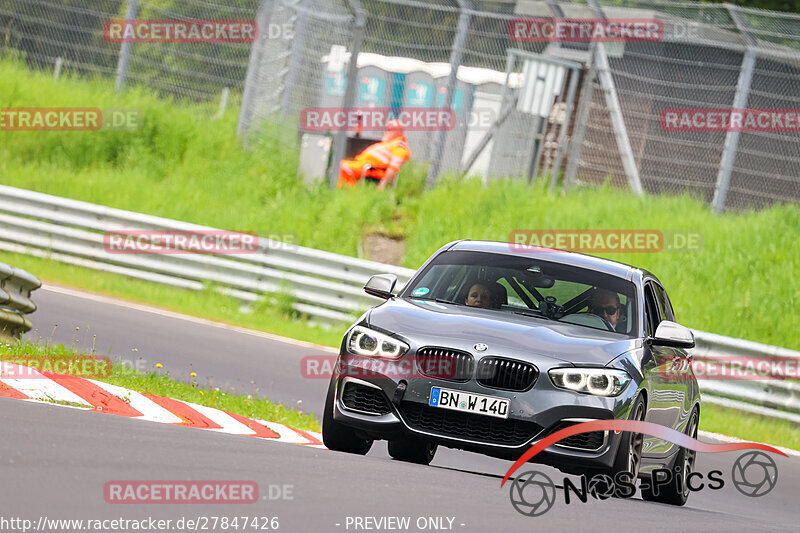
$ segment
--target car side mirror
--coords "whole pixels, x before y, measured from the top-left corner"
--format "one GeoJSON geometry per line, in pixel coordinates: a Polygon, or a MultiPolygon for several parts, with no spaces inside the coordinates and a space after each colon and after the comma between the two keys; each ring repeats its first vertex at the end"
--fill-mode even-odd
{"type": "Polygon", "coordinates": [[[664,320],[658,326],[655,333],[655,336],[650,339],[652,345],[689,349],[695,347],[695,341],[694,336],[690,329],[671,321],[664,320]]]}
{"type": "Polygon", "coordinates": [[[370,295],[385,299],[389,299],[395,297],[393,292],[398,279],[396,275],[392,274],[380,274],[371,277],[364,287],[365,292],[370,295]]]}

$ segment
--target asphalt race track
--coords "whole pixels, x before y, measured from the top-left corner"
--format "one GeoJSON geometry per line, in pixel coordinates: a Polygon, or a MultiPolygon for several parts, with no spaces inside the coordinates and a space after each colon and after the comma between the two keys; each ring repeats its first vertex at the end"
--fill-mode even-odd
{"type": "MultiPolygon", "coordinates": [[[[731,469],[740,452],[698,454],[697,472],[722,471],[727,484],[720,490],[702,490],[691,495],[687,506],[680,508],[646,502],[638,498],[566,503],[558,490],[554,507],[541,517],[526,517],[515,511],[509,500],[509,484],[500,489],[500,480],[511,463],[463,452],[440,449],[431,467],[423,467],[390,460],[384,445],[376,445],[367,457],[147,422],[0,397],[3,433],[0,442],[0,476],[3,486],[0,517],[82,519],[129,518],[194,519],[201,516],[279,517],[279,532],[309,532],[366,531],[348,524],[348,517],[410,517],[412,526],[404,531],[436,530],[426,518],[444,517],[443,530],[475,532],[538,531],[796,531],[800,513],[800,456],[772,456],[778,467],[778,484],[769,494],[755,499],[740,494],[731,482],[731,469]],[[103,485],[110,480],[165,480],[210,479],[249,480],[257,482],[263,497],[271,485],[291,485],[291,499],[268,499],[249,505],[111,505],[103,499],[103,485]]],[[[147,369],[160,362],[174,377],[196,372],[200,382],[245,392],[254,391],[289,405],[320,414],[328,381],[302,377],[299,363],[303,356],[330,354],[320,348],[148,311],[142,308],[43,288],[34,295],[40,310],[31,316],[40,336],[48,338],[55,323],[54,342],[82,345],[87,325],[90,339],[95,334],[97,353],[134,360],[141,357],[147,369]]],[[[529,465],[521,469],[543,471],[560,485],[563,475],[548,467],[529,465]]]]}

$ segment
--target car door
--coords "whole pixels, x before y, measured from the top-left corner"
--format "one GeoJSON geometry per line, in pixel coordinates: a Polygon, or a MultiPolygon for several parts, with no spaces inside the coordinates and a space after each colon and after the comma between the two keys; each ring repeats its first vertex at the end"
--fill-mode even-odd
{"type": "MultiPolygon", "coordinates": [[[[687,423],[697,393],[695,389],[696,383],[694,379],[691,364],[691,354],[685,349],[673,348],[672,352],[674,357],[668,381],[675,390],[680,393],[682,401],[681,410],[675,423],[674,428],[682,431],[687,423]]],[[[653,282],[655,296],[664,320],[677,322],[671,303],[665,290],[660,284],[653,282]]]]}
{"type": "MultiPolygon", "coordinates": [[[[646,420],[671,428],[677,428],[683,417],[684,406],[686,399],[686,384],[678,378],[680,367],[685,361],[685,355],[679,349],[649,344],[649,348],[653,362],[648,377],[651,384],[648,400],[648,408],[646,420]]],[[[654,337],[659,323],[666,318],[660,306],[657,291],[662,288],[652,280],[647,280],[644,291],[646,331],[648,338],[654,337]]],[[[656,438],[645,438],[644,452],[648,454],[663,455],[672,451],[673,444],[656,438]]]]}

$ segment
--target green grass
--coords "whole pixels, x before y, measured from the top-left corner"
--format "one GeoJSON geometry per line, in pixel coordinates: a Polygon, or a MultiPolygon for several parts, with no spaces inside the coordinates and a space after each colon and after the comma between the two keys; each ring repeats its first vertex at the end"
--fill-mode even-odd
{"type": "Polygon", "coordinates": [[[800,450],[800,428],[796,423],[759,415],[706,403],[702,405],[699,429],[712,432],[738,437],[745,440],[765,443],[800,450]]]}
{"type": "MultiPolygon", "coordinates": [[[[793,348],[800,349],[800,332],[795,319],[800,296],[800,206],[782,205],[761,211],[714,215],[702,201],[688,196],[639,197],[612,187],[578,188],[563,196],[519,181],[502,180],[485,187],[477,180],[446,179],[433,191],[423,192],[425,166],[404,167],[397,191],[384,194],[367,187],[331,191],[324,184],[306,188],[296,176],[298,155],[296,135],[285,126],[266,125],[264,136],[253,141],[251,150],[243,150],[235,136],[237,112],[233,109],[216,122],[209,122],[213,107],[155,98],[144,89],[132,89],[118,95],[108,81],[68,78],[54,81],[49,73],[31,73],[23,63],[7,58],[0,61],[0,107],[77,106],[141,109],[145,125],[136,132],[0,132],[0,175],[4,184],[136,211],[238,231],[254,231],[264,235],[287,235],[302,245],[356,256],[365,233],[376,232],[406,239],[405,266],[415,268],[444,243],[461,238],[505,240],[514,229],[649,229],[701,231],[703,247],[697,252],[618,254],[606,257],[649,269],[660,278],[669,292],[679,321],[692,328],[793,348]]],[[[204,311],[205,296],[187,295],[169,289],[117,286],[116,279],[64,270],[33,262],[22,262],[47,279],[201,315],[227,320],[217,309],[234,305],[211,296],[212,311],[204,311]]],[[[248,325],[307,338],[318,337],[274,321],[267,310],[262,318],[242,318],[248,325]]]]}
{"type": "MultiPolygon", "coordinates": [[[[232,394],[213,388],[200,386],[196,383],[186,383],[174,380],[167,373],[154,368],[146,372],[141,372],[124,365],[111,362],[111,373],[102,372],[99,380],[139,392],[170,398],[178,399],[214,408],[252,418],[257,418],[280,423],[296,428],[319,431],[320,427],[314,416],[300,411],[291,409],[263,398],[240,394],[232,394]]],[[[18,344],[0,344],[0,360],[17,362],[30,361],[26,366],[47,370],[54,369],[53,362],[73,362],[70,371],[60,372],[95,379],[95,375],[82,375],[80,361],[92,355],[76,352],[72,347],[43,345],[29,342],[23,342],[18,344]]],[[[101,367],[97,364],[89,365],[90,372],[97,372],[101,367]]]]}

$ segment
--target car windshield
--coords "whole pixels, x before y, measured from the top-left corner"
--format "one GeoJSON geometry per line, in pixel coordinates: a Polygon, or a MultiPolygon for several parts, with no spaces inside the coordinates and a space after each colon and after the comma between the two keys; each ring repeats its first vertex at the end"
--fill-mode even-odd
{"type": "Polygon", "coordinates": [[[634,284],[622,278],[596,271],[532,258],[481,252],[449,251],[441,254],[428,265],[417,282],[404,289],[402,296],[412,300],[477,307],[529,317],[533,320],[553,320],[601,330],[618,332],[633,337],[638,330],[636,322],[637,312],[634,284]]]}

